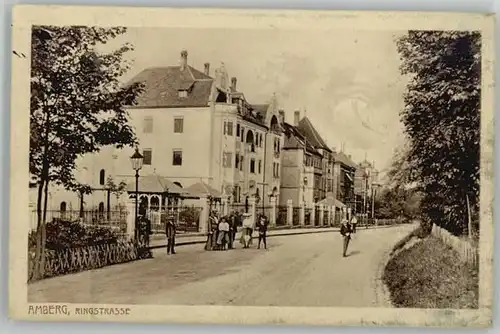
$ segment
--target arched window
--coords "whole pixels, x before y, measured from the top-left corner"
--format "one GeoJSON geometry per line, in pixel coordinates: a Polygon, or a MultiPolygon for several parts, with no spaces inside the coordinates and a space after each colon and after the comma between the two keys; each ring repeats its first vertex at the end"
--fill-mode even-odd
{"type": "Polygon", "coordinates": [[[66,212],[67,206],[66,202],[64,201],[63,200],[60,204],[60,211],[61,213],[66,212]]]}
{"type": "Polygon", "coordinates": [[[98,208],[99,213],[103,213],[104,211],[104,202],[100,202],[98,208]]]}
{"type": "Polygon", "coordinates": [[[100,170],[99,183],[100,185],[104,185],[105,183],[105,170],[103,169],[100,170]]]}

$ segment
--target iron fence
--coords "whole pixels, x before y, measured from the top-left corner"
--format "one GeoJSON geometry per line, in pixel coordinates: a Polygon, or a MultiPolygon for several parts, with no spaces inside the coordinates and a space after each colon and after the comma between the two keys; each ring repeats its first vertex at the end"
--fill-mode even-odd
{"type": "Polygon", "coordinates": [[[277,206],[276,209],[276,226],[286,226],[287,224],[287,216],[288,210],[287,206],[277,206]]]}
{"type": "Polygon", "coordinates": [[[331,225],[330,224],[329,220],[328,219],[328,210],[325,209],[323,212],[323,220],[322,225],[327,226],[331,225]]]}
{"type": "MultiPolygon", "coordinates": [[[[128,211],[124,208],[119,208],[108,211],[92,210],[70,210],[66,211],[52,210],[46,210],[46,222],[50,222],[56,220],[60,220],[76,222],[77,221],[84,225],[98,226],[109,227],[120,231],[120,233],[125,233],[127,224],[128,211]]],[[[36,229],[37,225],[37,210],[32,210],[32,223],[31,225],[32,229],[36,229]]]]}
{"type": "Polygon", "coordinates": [[[151,211],[147,214],[151,222],[151,229],[153,234],[165,234],[166,230],[167,214],[173,214],[175,218],[178,233],[192,233],[199,232],[200,224],[200,219],[202,208],[194,206],[185,206],[183,207],[170,207],[165,211],[160,212],[158,211],[151,211]]]}
{"type": "Polygon", "coordinates": [[[320,224],[320,207],[318,206],[315,207],[314,224],[315,226],[319,226],[320,224]]]}
{"type": "Polygon", "coordinates": [[[304,219],[304,223],[305,225],[309,225],[311,224],[312,212],[312,208],[305,208],[304,219]]]}
{"type": "Polygon", "coordinates": [[[292,225],[294,226],[298,226],[300,223],[300,207],[293,207],[292,214],[292,225]]]}

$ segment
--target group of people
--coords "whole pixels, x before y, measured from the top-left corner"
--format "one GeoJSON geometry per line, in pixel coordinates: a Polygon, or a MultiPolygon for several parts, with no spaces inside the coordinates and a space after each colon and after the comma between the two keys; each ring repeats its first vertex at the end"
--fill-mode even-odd
{"type": "Polygon", "coordinates": [[[234,212],[227,216],[220,217],[216,211],[212,211],[209,218],[209,223],[206,243],[205,244],[205,250],[209,251],[214,250],[223,250],[235,248],[236,233],[238,232],[238,227],[241,227],[241,236],[239,241],[243,246],[243,248],[249,248],[252,244],[254,230],[258,230],[259,235],[258,248],[260,249],[262,242],[266,250],[267,248],[267,244],[266,240],[268,224],[267,218],[262,215],[254,222],[250,213],[244,213],[234,212]]]}
{"type": "MultiPolygon", "coordinates": [[[[205,250],[209,251],[216,250],[221,251],[235,248],[236,233],[238,232],[238,227],[241,227],[241,236],[239,241],[244,248],[249,248],[253,243],[253,234],[256,229],[258,232],[258,243],[257,248],[260,249],[262,243],[265,250],[267,247],[268,218],[262,214],[254,221],[251,214],[245,213],[234,212],[227,216],[219,218],[219,214],[215,211],[212,211],[209,217],[209,223],[205,250]]],[[[347,251],[352,235],[356,233],[357,219],[355,215],[347,212],[342,212],[340,232],[343,238],[343,257],[347,257],[347,251]]],[[[176,218],[174,214],[169,213],[166,218],[165,230],[167,241],[167,254],[175,254],[176,218]]],[[[151,233],[151,224],[144,214],[139,220],[139,241],[145,246],[149,246],[149,236],[151,233]]]]}

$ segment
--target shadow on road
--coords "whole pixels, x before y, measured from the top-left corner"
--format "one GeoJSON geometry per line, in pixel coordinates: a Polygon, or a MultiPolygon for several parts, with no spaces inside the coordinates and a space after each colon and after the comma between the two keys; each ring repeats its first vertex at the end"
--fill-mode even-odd
{"type": "Polygon", "coordinates": [[[349,252],[346,256],[348,257],[352,257],[351,256],[360,254],[361,252],[356,250],[356,251],[349,252]]]}

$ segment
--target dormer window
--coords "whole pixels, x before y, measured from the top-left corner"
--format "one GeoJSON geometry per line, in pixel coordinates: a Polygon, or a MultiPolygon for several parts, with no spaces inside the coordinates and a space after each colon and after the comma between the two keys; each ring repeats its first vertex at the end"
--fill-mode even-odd
{"type": "Polygon", "coordinates": [[[187,98],[188,93],[187,90],[179,90],[178,93],[178,97],[181,98],[187,98]]]}

